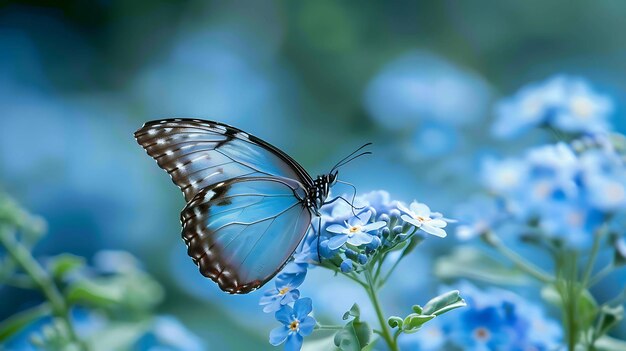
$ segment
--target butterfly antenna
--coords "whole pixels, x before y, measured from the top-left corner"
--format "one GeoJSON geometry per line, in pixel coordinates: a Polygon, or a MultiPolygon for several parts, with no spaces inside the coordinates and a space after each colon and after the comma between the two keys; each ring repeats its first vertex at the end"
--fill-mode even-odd
{"type": "Polygon", "coordinates": [[[350,203],[351,208],[352,206],[352,211],[355,216],[356,217],[357,217],[356,213],[354,211],[355,209],[360,210],[364,209],[365,207],[366,206],[360,207],[355,207],[354,204],[357,192],[357,190],[354,184],[347,182],[339,180],[336,181],[339,183],[344,184],[349,186],[352,187],[353,191],[352,199],[350,203]]]}
{"type": "Polygon", "coordinates": [[[365,155],[369,155],[373,153],[368,151],[357,155],[347,160],[342,162],[342,163],[337,166],[340,167],[341,167],[358,158],[365,155]]]}
{"type": "MultiPolygon", "coordinates": [[[[365,144],[364,144],[338,162],[331,170],[330,173],[331,173],[338,168],[354,159],[363,155],[364,154],[359,155],[355,157],[350,160],[346,161],[348,159],[355,154],[364,148],[372,144],[373,143],[369,142],[365,144]]],[[[371,154],[371,152],[368,153],[371,154]]]]}

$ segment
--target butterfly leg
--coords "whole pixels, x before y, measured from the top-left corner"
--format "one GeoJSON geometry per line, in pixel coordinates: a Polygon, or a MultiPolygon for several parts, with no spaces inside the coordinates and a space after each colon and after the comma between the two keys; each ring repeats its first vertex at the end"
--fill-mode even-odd
{"type": "Polygon", "coordinates": [[[321,227],[321,220],[322,220],[321,216],[319,218],[318,216],[318,221],[317,240],[317,251],[318,261],[321,265],[322,258],[321,260],[320,249],[320,245],[321,227]]]}

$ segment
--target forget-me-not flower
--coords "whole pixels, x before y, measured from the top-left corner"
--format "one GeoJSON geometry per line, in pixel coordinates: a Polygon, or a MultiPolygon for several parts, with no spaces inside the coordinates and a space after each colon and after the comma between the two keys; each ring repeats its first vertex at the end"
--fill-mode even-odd
{"type": "Polygon", "coordinates": [[[441,214],[435,212],[431,212],[430,208],[425,204],[413,201],[408,208],[401,204],[398,205],[398,209],[402,212],[401,218],[405,221],[422,230],[427,233],[443,238],[447,235],[444,229],[447,225],[447,221],[442,218],[441,214]]]}
{"type": "Polygon", "coordinates": [[[263,312],[267,313],[277,311],[283,306],[291,303],[295,301],[300,297],[300,293],[297,288],[302,284],[306,276],[306,272],[302,273],[294,274],[280,274],[275,281],[275,288],[266,292],[259,302],[259,305],[263,305],[263,312]]]}
{"type": "Polygon", "coordinates": [[[423,338],[400,338],[401,344],[409,349],[417,349],[422,351],[447,350],[461,349],[466,350],[557,350],[563,336],[559,324],[547,318],[539,306],[533,304],[517,295],[505,290],[493,288],[481,290],[468,283],[461,283],[459,289],[463,291],[463,295],[467,302],[467,308],[460,310],[457,318],[444,318],[428,324],[418,333],[423,338]],[[431,335],[435,340],[424,340],[431,335]]]}
{"type": "Polygon", "coordinates": [[[302,298],[295,302],[293,308],[288,305],[283,306],[280,310],[275,313],[275,318],[284,325],[271,330],[269,340],[272,345],[277,346],[285,342],[285,350],[290,351],[297,351],[301,349],[303,341],[303,337],[311,334],[316,324],[316,320],[308,314],[312,312],[312,302],[310,298],[302,298]]]}
{"type": "Polygon", "coordinates": [[[585,79],[569,76],[559,75],[538,83],[533,83],[520,89],[518,93],[501,101],[496,107],[496,119],[492,130],[495,135],[502,138],[514,137],[534,127],[543,126],[548,126],[570,134],[579,134],[592,135],[605,133],[610,130],[608,120],[614,109],[612,101],[606,96],[596,93],[585,79]]]}
{"type": "Polygon", "coordinates": [[[358,246],[371,243],[373,239],[373,235],[369,233],[379,230],[379,229],[387,225],[384,221],[379,221],[371,223],[368,223],[371,217],[371,212],[368,211],[351,218],[343,223],[345,225],[333,224],[326,228],[327,232],[336,234],[328,240],[328,249],[335,250],[337,249],[347,242],[350,245],[358,246]]]}

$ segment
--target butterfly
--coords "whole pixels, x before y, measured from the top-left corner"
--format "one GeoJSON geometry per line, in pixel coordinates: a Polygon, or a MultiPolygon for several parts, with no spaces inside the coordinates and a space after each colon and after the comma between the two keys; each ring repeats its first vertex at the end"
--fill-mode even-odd
{"type": "Polygon", "coordinates": [[[338,199],[346,200],[341,196],[326,202],[331,187],[338,182],[338,168],[369,151],[352,156],[370,143],[364,145],[337,163],[330,172],[313,179],[303,167],[287,154],[263,140],[241,130],[222,123],[197,119],[175,118],[147,122],[134,135],[136,140],[182,191],[187,202],[181,213],[182,237],[187,247],[188,254],[198,267],[201,274],[217,283],[220,289],[231,294],[244,294],[256,290],[274,277],[287,263],[307,232],[314,216],[320,217],[320,208],[338,199]]]}

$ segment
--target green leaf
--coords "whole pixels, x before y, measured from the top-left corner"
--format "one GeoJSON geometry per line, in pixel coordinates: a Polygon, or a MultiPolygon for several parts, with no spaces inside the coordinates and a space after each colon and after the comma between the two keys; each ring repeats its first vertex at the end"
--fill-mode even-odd
{"type": "Polygon", "coordinates": [[[466,302],[462,299],[458,290],[455,290],[442,294],[430,300],[423,308],[422,314],[427,315],[433,315],[437,316],[447,312],[454,309],[466,306],[466,302]]]}
{"type": "Polygon", "coordinates": [[[124,288],[115,284],[110,284],[105,281],[97,280],[82,280],[71,285],[68,289],[66,293],[67,298],[70,303],[82,303],[96,307],[102,307],[106,308],[119,303],[124,299],[124,288]]]}
{"type": "Polygon", "coordinates": [[[356,319],[346,324],[346,326],[335,334],[334,341],[335,345],[342,351],[360,351],[369,344],[372,334],[372,330],[366,322],[358,322],[356,319]]]}
{"type": "Polygon", "coordinates": [[[46,222],[40,217],[29,213],[23,209],[12,199],[5,195],[0,193],[0,223],[5,223],[20,230],[26,242],[32,244],[42,237],[46,230],[46,222]]]}
{"type": "Polygon", "coordinates": [[[503,265],[500,261],[493,258],[481,250],[470,247],[458,247],[449,255],[443,256],[437,259],[435,265],[435,274],[442,279],[449,279],[468,278],[494,284],[525,285],[529,281],[527,276],[516,268],[503,265]]]}
{"type": "Polygon", "coordinates": [[[404,333],[412,333],[416,332],[427,322],[431,320],[437,316],[433,315],[427,315],[409,314],[404,320],[402,329],[404,333]]]}
{"type": "Polygon", "coordinates": [[[345,312],[342,318],[344,320],[346,320],[350,318],[351,317],[353,317],[358,320],[360,316],[360,309],[358,305],[359,304],[354,303],[350,309],[349,311],[345,312]]]}
{"type": "Polygon", "coordinates": [[[66,253],[64,253],[51,258],[47,262],[48,269],[55,279],[60,280],[64,278],[70,273],[85,266],[85,259],[82,257],[66,253]]]}
{"type": "Polygon", "coordinates": [[[150,327],[150,321],[143,321],[138,323],[129,322],[123,323],[113,323],[108,325],[104,329],[92,334],[86,341],[89,350],[94,351],[125,350],[131,350],[133,345],[138,341],[140,337],[146,333],[150,327]]]}
{"type": "Polygon", "coordinates": [[[594,345],[596,351],[621,351],[626,350],[626,341],[624,341],[613,338],[607,336],[603,336],[597,340],[594,345]]]}
{"type": "Polygon", "coordinates": [[[337,348],[334,342],[335,334],[330,335],[322,337],[317,337],[318,331],[311,336],[304,339],[303,347],[302,347],[301,351],[318,351],[320,350],[337,351],[341,349],[337,348]]]}
{"type": "Polygon", "coordinates": [[[624,307],[621,305],[613,307],[609,306],[603,306],[600,311],[600,322],[596,330],[598,335],[604,335],[615,326],[623,319],[624,315],[624,307]]]}
{"type": "Polygon", "coordinates": [[[396,327],[401,329],[403,325],[403,320],[401,317],[395,316],[390,316],[387,321],[389,326],[392,328],[396,328],[396,327]]]}
{"type": "Polygon", "coordinates": [[[143,311],[148,310],[160,302],[163,296],[163,291],[160,285],[145,273],[138,272],[127,273],[106,277],[99,277],[91,279],[84,279],[73,282],[66,290],[66,295],[70,304],[81,303],[90,306],[98,307],[128,312],[129,311],[143,311]]]}
{"type": "Polygon", "coordinates": [[[423,307],[419,305],[413,305],[412,308],[413,311],[418,314],[422,314],[423,312],[423,307]]]}
{"type": "Polygon", "coordinates": [[[402,241],[391,248],[388,252],[398,251],[404,249],[407,245],[407,241],[402,241]]]}
{"type": "Polygon", "coordinates": [[[51,310],[50,306],[46,303],[34,307],[20,312],[19,312],[2,321],[0,324],[0,343],[1,343],[30,324],[43,317],[50,314],[51,310]]]}
{"type": "Polygon", "coordinates": [[[378,340],[380,340],[377,338],[375,338],[368,343],[361,351],[373,351],[375,346],[376,346],[378,340]]]}
{"type": "Polygon", "coordinates": [[[49,324],[45,324],[38,333],[34,333],[31,337],[31,341],[33,344],[41,349],[49,351],[79,351],[82,349],[73,339],[68,325],[59,318],[54,318],[49,324]]]}

